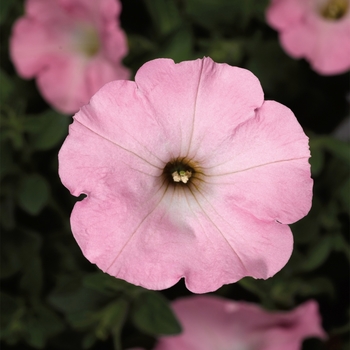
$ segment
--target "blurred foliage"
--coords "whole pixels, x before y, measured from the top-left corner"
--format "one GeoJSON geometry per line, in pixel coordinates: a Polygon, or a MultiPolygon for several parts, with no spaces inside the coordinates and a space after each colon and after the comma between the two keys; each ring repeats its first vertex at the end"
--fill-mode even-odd
{"type": "MultiPolygon", "coordinates": [[[[67,133],[71,118],[54,112],[41,98],[33,81],[24,81],[17,76],[9,59],[8,42],[13,21],[23,13],[23,1],[2,0],[0,13],[1,41],[0,97],[1,127],[0,133],[1,153],[0,163],[1,199],[1,344],[3,349],[124,349],[135,345],[151,349],[157,336],[181,332],[181,327],[169,307],[169,300],[189,294],[182,281],[168,290],[161,292],[148,291],[102,273],[84,259],[70,232],[69,219],[74,200],[60,183],[57,173],[57,153],[67,133]]],[[[304,60],[296,61],[287,56],[279,46],[277,34],[265,24],[264,15],[268,0],[124,0],[121,21],[128,35],[130,52],[124,61],[134,72],[145,62],[155,57],[170,57],[176,62],[210,55],[215,61],[248,68],[258,76],[268,99],[273,99],[285,104],[293,110],[310,138],[312,174],[314,181],[314,193],[313,206],[308,216],[292,226],[295,239],[295,248],[288,264],[274,277],[265,281],[246,278],[235,284],[222,287],[217,293],[228,298],[258,302],[268,309],[289,309],[310,298],[318,300],[329,340],[325,343],[309,340],[304,343],[304,350],[320,349],[345,350],[349,345],[349,281],[350,151],[349,143],[335,139],[331,131],[348,115],[349,106],[345,98],[349,91],[348,74],[324,78],[313,72],[304,60]]]]}

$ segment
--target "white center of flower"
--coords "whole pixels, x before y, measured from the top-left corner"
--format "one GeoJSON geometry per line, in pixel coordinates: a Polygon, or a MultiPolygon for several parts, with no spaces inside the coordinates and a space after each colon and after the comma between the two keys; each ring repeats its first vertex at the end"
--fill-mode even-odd
{"type": "Polygon", "coordinates": [[[320,13],[322,17],[330,20],[336,20],[340,19],[348,12],[349,6],[349,0],[328,0],[324,2],[323,3],[320,9],[320,13]]]}
{"type": "Polygon", "coordinates": [[[187,183],[189,179],[192,175],[192,172],[187,170],[188,171],[184,171],[180,170],[182,171],[176,171],[172,173],[172,175],[174,182],[180,182],[187,183]]]}
{"type": "Polygon", "coordinates": [[[89,57],[93,56],[99,51],[100,47],[100,43],[98,34],[97,29],[89,25],[83,24],[78,26],[75,32],[75,45],[78,49],[78,51],[89,57]]]}

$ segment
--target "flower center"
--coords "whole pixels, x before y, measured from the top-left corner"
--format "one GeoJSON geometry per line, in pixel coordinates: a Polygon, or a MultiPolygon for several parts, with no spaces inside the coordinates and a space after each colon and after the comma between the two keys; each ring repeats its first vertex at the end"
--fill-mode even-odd
{"type": "Polygon", "coordinates": [[[95,28],[92,27],[87,25],[81,25],[76,29],[75,41],[79,51],[80,52],[84,54],[88,57],[92,57],[93,56],[97,54],[100,48],[100,44],[99,40],[98,33],[95,28]]]}
{"type": "Polygon", "coordinates": [[[320,14],[325,18],[331,20],[337,20],[342,18],[347,13],[349,5],[349,1],[347,0],[328,0],[320,9],[320,14]]]}
{"type": "Polygon", "coordinates": [[[168,183],[175,185],[180,184],[180,185],[189,183],[193,180],[195,172],[194,167],[191,163],[184,158],[175,159],[167,163],[163,171],[163,173],[168,183]]]}

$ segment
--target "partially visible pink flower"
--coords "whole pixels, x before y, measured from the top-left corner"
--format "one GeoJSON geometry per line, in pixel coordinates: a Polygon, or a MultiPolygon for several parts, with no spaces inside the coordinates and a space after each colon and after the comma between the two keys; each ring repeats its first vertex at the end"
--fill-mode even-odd
{"type": "Polygon", "coordinates": [[[213,62],[210,57],[176,64],[170,59],[157,59],[144,64],[136,74],[135,81],[114,81],[104,86],[74,117],[74,121],[59,154],[59,173],[63,183],[76,197],[83,193],[88,196],[74,206],[71,218],[72,231],[85,256],[103,270],[111,275],[150,289],[167,289],[184,277],[187,286],[192,292],[202,293],[215,290],[225,284],[234,282],[246,276],[265,279],[275,274],[286,264],[292,252],[293,238],[288,225],[306,215],[310,208],[312,195],[312,181],[310,174],[308,139],[291,111],[277,102],[264,100],[262,88],[257,78],[247,70],[213,62]]]}
{"type": "Polygon", "coordinates": [[[123,66],[121,61],[127,52],[126,37],[119,25],[118,17],[121,10],[120,0],[26,0],[25,16],[17,20],[14,25],[12,35],[10,39],[10,52],[12,61],[20,76],[24,78],[36,78],[38,87],[44,98],[55,108],[59,111],[68,114],[77,112],[81,106],[87,103],[93,94],[106,83],[118,79],[126,79],[130,76],[128,69],[123,66]]]}
{"type": "Polygon", "coordinates": [[[269,312],[252,303],[242,302],[237,302],[213,296],[194,296],[176,300],[172,305],[173,309],[183,328],[181,335],[161,337],[154,350],[232,350],[301,350],[302,343],[305,338],[314,337],[325,339],[326,335],[321,325],[321,320],[316,301],[308,301],[291,311],[287,312],[269,312]]]}
{"type": "Polygon", "coordinates": [[[267,22],[274,28],[279,31],[281,45],[289,55],[295,58],[304,58],[309,61],[313,69],[319,73],[326,75],[339,74],[350,70],[350,0],[272,0],[266,14],[267,22]]]}

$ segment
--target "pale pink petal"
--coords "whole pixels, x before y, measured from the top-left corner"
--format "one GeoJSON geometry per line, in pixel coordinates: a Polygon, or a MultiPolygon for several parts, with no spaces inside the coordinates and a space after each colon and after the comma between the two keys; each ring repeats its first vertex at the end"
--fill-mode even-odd
{"type": "Polygon", "coordinates": [[[198,152],[198,159],[203,156],[200,147],[204,147],[204,152],[209,149],[215,148],[225,134],[226,127],[233,127],[241,122],[252,117],[254,108],[260,107],[263,101],[263,92],[257,78],[248,71],[223,64],[216,64],[209,57],[204,59],[181,63],[174,65],[172,60],[161,59],[148,62],[136,74],[135,81],[140,89],[145,95],[146,99],[160,123],[166,125],[171,134],[168,134],[169,141],[178,147],[178,155],[192,157],[198,152]],[[205,143],[200,141],[205,138],[205,143]]]}
{"type": "Polygon", "coordinates": [[[312,16],[307,22],[298,24],[290,27],[281,33],[280,38],[282,45],[285,49],[292,57],[299,58],[304,57],[309,60],[315,70],[323,74],[338,74],[350,69],[350,20],[344,18],[342,26],[338,22],[324,21],[320,21],[318,17],[312,16]]]}
{"type": "Polygon", "coordinates": [[[289,227],[275,222],[260,221],[250,214],[239,208],[234,208],[225,202],[224,198],[217,199],[202,193],[195,193],[190,208],[195,218],[192,223],[199,244],[197,255],[192,259],[188,257],[189,264],[195,267],[185,278],[187,288],[196,293],[202,293],[216,290],[221,283],[226,284],[235,282],[246,276],[265,279],[270,277],[280,270],[288,261],[293,248],[293,238],[289,227]],[[204,261],[204,254],[208,258],[204,261]]]}
{"type": "Polygon", "coordinates": [[[130,75],[130,71],[123,66],[116,66],[107,60],[102,56],[98,56],[91,61],[81,56],[66,57],[62,55],[57,57],[52,57],[50,66],[39,74],[37,81],[38,87],[42,94],[48,102],[58,110],[68,114],[76,110],[88,103],[92,95],[98,91],[102,86],[111,81],[119,79],[127,79],[130,75]]]}
{"type": "Polygon", "coordinates": [[[52,106],[58,110],[68,114],[78,109],[89,101],[89,88],[86,84],[85,78],[87,61],[82,57],[77,56],[67,57],[62,56],[60,57],[53,57],[49,66],[38,75],[37,82],[38,87],[41,93],[44,97],[52,106]]]}
{"type": "Polygon", "coordinates": [[[229,131],[226,139],[210,157],[204,170],[207,174],[206,181],[210,184],[215,184],[219,194],[212,191],[213,195],[219,197],[225,205],[233,208],[237,206],[263,220],[276,220],[285,224],[293,223],[301,217],[306,215],[310,209],[312,196],[312,181],[308,159],[310,155],[308,147],[308,139],[292,112],[284,106],[274,101],[265,101],[262,107],[258,109],[255,116],[235,129],[229,131]]]}
{"type": "Polygon", "coordinates": [[[25,12],[27,16],[32,19],[40,22],[44,24],[61,22],[66,24],[69,23],[69,18],[65,15],[64,11],[60,5],[60,0],[46,0],[48,1],[40,0],[27,0],[25,3],[25,12]]]}
{"type": "Polygon", "coordinates": [[[313,69],[321,74],[327,75],[344,73],[350,69],[350,3],[349,1],[347,11],[340,19],[334,19],[324,18],[321,13],[321,2],[317,0],[272,0],[266,12],[266,18],[268,23],[274,28],[279,31],[281,45],[289,55],[295,58],[304,58],[309,61],[313,69]]]}
{"type": "Polygon", "coordinates": [[[305,5],[302,3],[307,0],[272,0],[271,3],[266,12],[266,19],[269,25],[274,28],[280,30],[290,27],[294,24],[302,19],[304,12],[305,5]]]}
{"type": "MultiPolygon", "coordinates": [[[[105,271],[116,277],[123,278],[132,283],[155,289],[167,288],[176,283],[181,277],[185,277],[188,288],[194,292],[200,293],[217,289],[224,283],[234,282],[249,274],[257,278],[267,278],[280,269],[289,258],[292,248],[292,239],[289,227],[275,222],[261,222],[243,211],[222,208],[221,203],[209,202],[207,198],[199,194],[195,196],[167,189],[160,181],[161,163],[138,144],[134,145],[134,150],[128,150],[121,136],[118,144],[110,136],[109,131],[119,129],[119,135],[127,134],[122,124],[133,123],[127,118],[120,119],[120,123],[108,124],[108,113],[106,113],[106,129],[97,129],[98,121],[88,105],[76,116],[76,120],[84,121],[87,127],[76,121],[70,128],[70,134],[60,152],[60,176],[73,194],[78,195],[82,192],[89,196],[75,205],[71,218],[72,230],[85,256],[105,271]],[[147,161],[147,155],[151,162],[147,161]]],[[[100,93],[122,82],[113,82],[103,88],[100,93]]],[[[138,115],[136,102],[128,115],[138,115]]],[[[106,112],[110,109],[101,101],[100,110],[104,116],[102,106],[106,106],[106,112]]],[[[147,130],[147,119],[143,124],[147,130]]]]}
{"type": "Polygon", "coordinates": [[[14,25],[12,35],[10,39],[10,54],[15,67],[23,78],[37,78],[38,87],[43,96],[53,107],[62,112],[68,114],[78,111],[80,107],[87,103],[93,94],[106,83],[116,79],[127,79],[130,75],[129,70],[123,66],[121,61],[127,52],[127,43],[125,34],[119,27],[118,16],[121,10],[120,2],[115,0],[101,0],[97,1],[83,0],[26,0],[26,15],[18,20],[14,25]]]}
{"type": "Polygon", "coordinates": [[[340,74],[350,69],[350,12],[347,17],[338,22],[333,22],[329,21],[325,23],[316,22],[314,26],[317,28],[317,36],[314,37],[314,44],[305,49],[305,55],[309,60],[314,69],[325,75],[332,74],[340,74]]]}
{"type": "Polygon", "coordinates": [[[161,337],[154,350],[207,350],[244,349],[267,350],[299,350],[304,339],[314,337],[325,339],[326,335],[321,325],[321,321],[316,301],[309,301],[288,312],[268,312],[256,305],[244,302],[236,302],[213,296],[195,296],[175,300],[172,305],[175,313],[183,327],[183,333],[176,336],[161,337]]]}
{"type": "Polygon", "coordinates": [[[70,48],[64,31],[56,30],[52,26],[50,31],[40,23],[29,18],[24,18],[19,20],[15,23],[10,41],[10,50],[12,60],[18,71],[19,75],[25,78],[31,78],[38,74],[47,67],[53,64],[52,60],[62,55],[66,55],[70,48]]]}
{"type": "Polygon", "coordinates": [[[268,278],[281,269],[290,257],[293,243],[289,227],[278,222],[278,218],[293,220],[304,215],[310,200],[310,188],[307,139],[290,111],[273,102],[262,103],[262,90],[256,79],[246,71],[224,65],[213,66],[212,61],[207,59],[176,64],[170,60],[157,59],[141,67],[136,77],[136,82],[114,81],[105,85],[93,97],[75,116],[69,134],[59,154],[59,172],[63,183],[76,196],[85,193],[88,197],[76,204],[71,217],[72,231],[85,256],[111,275],[151,289],[169,288],[182,277],[191,291],[201,293],[215,290],[223,284],[234,282],[245,276],[268,278]],[[187,156],[186,151],[191,153],[190,161],[198,164],[198,174],[194,173],[193,186],[177,186],[164,175],[164,169],[170,161],[187,156]],[[248,176],[251,186],[245,184],[243,179],[237,176],[238,192],[227,190],[226,183],[219,179],[223,172],[248,172],[249,167],[267,166],[261,185],[268,189],[259,189],[254,193],[254,179],[248,176]],[[286,175],[284,166],[272,169],[269,164],[281,159],[290,161],[290,157],[300,157],[304,162],[287,169],[298,179],[287,182],[279,177],[286,175]],[[232,198],[246,185],[248,193],[246,197],[252,204],[252,211],[240,197],[232,198]],[[249,92],[249,85],[244,85],[243,76],[250,85],[251,97],[241,93],[238,86],[234,88],[234,75],[242,84],[243,91],[249,92]],[[304,189],[297,201],[290,191],[290,187],[301,184],[304,189]],[[213,125],[219,108],[215,106],[218,101],[223,111],[222,124],[213,125]],[[237,94],[217,91],[220,81],[228,88],[232,85],[237,94]],[[287,187],[286,204],[281,197],[281,183],[287,187]],[[267,182],[276,174],[277,190],[267,182]],[[279,201],[280,212],[269,196],[279,201]],[[225,100],[222,95],[231,99],[232,106],[225,100]],[[180,85],[177,73],[185,84],[180,85]],[[250,134],[255,140],[249,145],[250,134]],[[209,134],[210,130],[216,135],[216,139],[209,134]],[[207,64],[212,68],[204,72],[207,64]],[[299,205],[302,209],[295,209],[293,205],[299,205]],[[162,84],[162,76],[168,84],[162,84]],[[198,89],[198,80],[203,81],[198,89]],[[292,205],[287,204],[289,196],[292,205]]]}
{"type": "Polygon", "coordinates": [[[123,79],[127,79],[130,75],[130,71],[125,67],[121,65],[116,66],[115,64],[108,60],[102,55],[99,56],[89,61],[86,67],[86,71],[84,72],[83,81],[84,87],[87,93],[84,99],[86,105],[89,101],[90,97],[94,95],[103,85],[114,80],[123,79]]]}
{"type": "Polygon", "coordinates": [[[282,46],[289,55],[295,58],[301,58],[306,56],[306,52],[310,50],[314,49],[315,41],[314,34],[313,36],[313,31],[308,28],[305,24],[298,24],[288,28],[280,34],[280,41],[282,46]]]}

